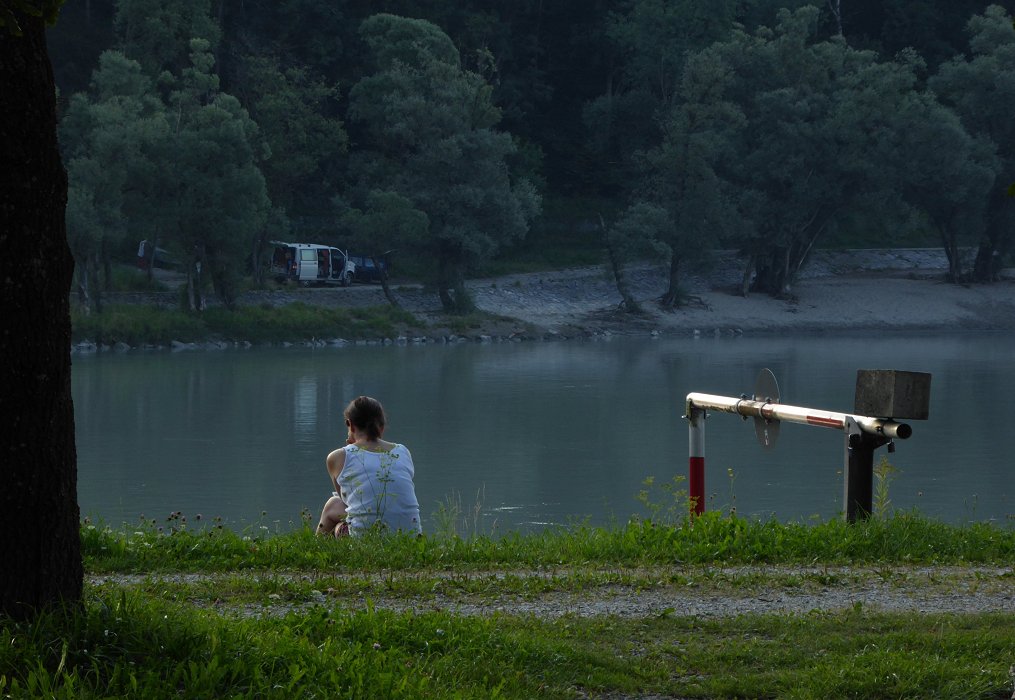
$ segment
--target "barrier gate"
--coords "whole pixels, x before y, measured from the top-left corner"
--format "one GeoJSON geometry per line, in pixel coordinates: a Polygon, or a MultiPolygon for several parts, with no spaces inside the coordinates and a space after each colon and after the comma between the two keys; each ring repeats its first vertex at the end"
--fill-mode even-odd
{"type": "Polygon", "coordinates": [[[854,414],[842,413],[780,404],[778,384],[771,370],[763,369],[759,374],[753,396],[742,395],[736,398],[702,393],[689,393],[686,398],[685,415],[689,425],[689,493],[694,514],[705,512],[705,420],[710,410],[736,414],[746,420],[753,416],[758,440],[764,448],[772,448],[778,436],[780,420],[841,430],[845,433],[844,479],[844,512],[846,520],[851,523],[871,516],[873,494],[873,452],[884,444],[894,453],[894,439],[908,439],[912,434],[911,425],[895,420],[899,418],[925,420],[929,414],[930,374],[895,370],[858,370],[854,414]]]}

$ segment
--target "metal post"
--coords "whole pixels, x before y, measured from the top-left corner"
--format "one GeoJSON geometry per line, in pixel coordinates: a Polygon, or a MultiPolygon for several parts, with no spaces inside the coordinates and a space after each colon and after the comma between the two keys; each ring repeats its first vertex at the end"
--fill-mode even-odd
{"type": "Polygon", "coordinates": [[[687,415],[689,430],[689,495],[694,515],[701,515],[705,508],[704,468],[705,464],[705,427],[706,411],[689,405],[687,415]]]}

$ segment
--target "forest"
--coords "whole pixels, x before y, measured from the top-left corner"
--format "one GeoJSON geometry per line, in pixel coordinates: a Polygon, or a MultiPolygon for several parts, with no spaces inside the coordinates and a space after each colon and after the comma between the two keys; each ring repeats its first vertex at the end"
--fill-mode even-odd
{"type": "Polygon", "coordinates": [[[682,304],[681,274],[712,248],[739,249],[745,261],[741,291],[786,296],[813,249],[843,240],[886,247],[918,242],[945,248],[950,281],[990,283],[1015,253],[1015,118],[1015,28],[1010,1],[852,0],[582,0],[281,0],[87,0],[67,3],[47,38],[57,84],[61,150],[69,179],[67,233],[76,264],[77,292],[92,305],[112,284],[114,263],[132,260],[141,239],[168,251],[188,274],[185,307],[202,309],[202,294],[215,293],[228,307],[245,286],[260,285],[271,240],[298,240],[354,248],[372,256],[394,251],[395,263],[433,286],[447,312],[472,308],[463,280],[496,260],[602,259],[619,272],[634,259],[656,260],[671,271],[659,303],[665,308],[682,304]]]}

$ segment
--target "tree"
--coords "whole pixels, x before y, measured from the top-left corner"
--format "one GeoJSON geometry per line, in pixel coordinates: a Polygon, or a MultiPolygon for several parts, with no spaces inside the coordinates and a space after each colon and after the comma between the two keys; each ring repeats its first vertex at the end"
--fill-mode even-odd
{"type": "Polygon", "coordinates": [[[184,71],[170,95],[168,113],[171,117],[169,138],[162,143],[160,151],[169,192],[174,193],[174,226],[171,233],[188,263],[188,306],[196,311],[202,308],[201,290],[204,271],[208,271],[216,293],[228,307],[232,307],[237,291],[238,271],[244,268],[252,242],[262,229],[270,206],[263,177],[257,165],[269,152],[260,140],[257,127],[235,97],[219,91],[208,42],[195,38],[191,41],[192,67],[184,71]]]}
{"type": "Polygon", "coordinates": [[[626,209],[616,221],[609,225],[600,216],[600,226],[607,255],[609,268],[622,299],[622,307],[629,313],[640,314],[643,310],[630,289],[626,274],[626,267],[633,258],[650,253],[667,253],[666,245],[660,242],[668,231],[673,229],[673,223],[666,209],[646,202],[637,202],[626,209]]]}
{"type": "Polygon", "coordinates": [[[723,158],[730,156],[739,131],[744,125],[744,113],[725,96],[732,82],[732,75],[727,66],[710,53],[698,53],[690,57],[683,72],[678,101],[662,124],[663,139],[661,144],[646,155],[648,175],[642,196],[668,211],[669,226],[658,230],[658,239],[667,255],[669,271],[667,289],[660,299],[660,307],[670,310],[682,303],[680,278],[682,265],[699,259],[720,241],[725,233],[745,223],[737,219],[735,206],[727,191],[727,185],[715,170],[723,158]]]}
{"type": "Polygon", "coordinates": [[[106,52],[100,59],[100,66],[93,76],[90,94],[81,93],[73,96],[60,126],[61,144],[69,174],[67,221],[68,237],[77,265],[77,284],[81,301],[101,312],[101,292],[111,288],[111,249],[128,235],[129,228],[125,202],[129,191],[135,186],[141,147],[138,123],[161,110],[161,103],[153,96],[151,83],[141,72],[140,65],[117,52],[106,52]],[[104,284],[99,281],[99,269],[105,272],[104,284]]]}
{"type": "Polygon", "coordinates": [[[491,101],[491,87],[480,75],[462,69],[457,49],[443,31],[428,22],[387,15],[376,15],[363,22],[361,33],[377,69],[352,88],[349,117],[363,128],[369,145],[356,161],[361,190],[377,189],[401,194],[428,217],[430,235],[423,249],[435,267],[438,292],[445,311],[466,312],[473,306],[464,284],[466,272],[506,243],[523,237],[539,208],[539,198],[529,181],[512,176],[508,161],[518,152],[510,135],[494,130],[500,114],[491,101]]]}
{"type": "Polygon", "coordinates": [[[654,147],[662,136],[661,127],[678,103],[681,77],[688,54],[727,37],[733,26],[737,2],[727,0],[705,3],[682,0],[628,0],[607,16],[603,43],[614,57],[604,78],[605,92],[584,106],[583,121],[589,137],[587,147],[590,155],[602,165],[608,164],[599,175],[600,193],[608,197],[621,196],[637,177],[637,154],[654,147]]]}
{"type": "Polygon", "coordinates": [[[349,207],[342,217],[342,224],[352,233],[346,245],[359,250],[372,259],[375,268],[379,270],[382,288],[386,298],[392,306],[401,307],[390,288],[387,269],[391,254],[396,250],[403,255],[411,254],[420,248],[428,232],[429,222],[426,214],[414,208],[408,199],[394,192],[371,191],[367,196],[364,211],[349,207]]]}
{"type": "Polygon", "coordinates": [[[129,58],[139,62],[147,75],[157,79],[164,71],[178,75],[190,66],[190,41],[195,38],[205,39],[212,50],[219,44],[221,30],[210,14],[211,4],[209,0],[117,0],[117,9],[114,22],[123,53],[129,58]]]}
{"type": "Polygon", "coordinates": [[[288,211],[296,208],[325,207],[322,203],[309,201],[315,199],[327,200],[328,172],[333,169],[335,161],[346,153],[348,138],[341,120],[336,116],[339,93],[337,87],[328,84],[310,68],[293,66],[284,69],[276,58],[254,56],[244,57],[238,73],[236,96],[248,111],[271,153],[261,164],[272,203],[288,211]]]}
{"type": "Polygon", "coordinates": [[[762,28],[752,35],[737,31],[731,40],[707,49],[728,65],[736,78],[724,97],[743,113],[746,119],[729,157],[719,168],[722,177],[735,187],[740,215],[746,223],[737,242],[747,258],[744,276],[754,290],[780,296],[791,294],[793,283],[816,243],[853,204],[875,189],[874,163],[857,150],[852,133],[862,128],[859,112],[850,120],[848,106],[856,86],[849,76],[877,61],[873,52],[851,50],[841,39],[815,41],[819,9],[807,5],[796,12],[780,11],[775,28],[762,28]]]}
{"type": "Polygon", "coordinates": [[[986,229],[980,240],[972,273],[973,280],[991,281],[997,278],[1006,256],[1011,252],[1015,241],[1015,202],[1006,196],[1006,189],[1015,177],[1015,124],[1011,107],[1015,102],[1015,26],[1010,15],[1000,6],[992,5],[981,15],[974,16],[968,23],[971,53],[970,57],[958,57],[942,65],[938,73],[930,81],[930,88],[958,113],[966,129],[976,137],[990,142],[1001,160],[1000,172],[985,198],[986,229]]]}
{"type": "Polygon", "coordinates": [[[348,138],[341,120],[336,116],[339,92],[308,68],[295,66],[283,68],[275,57],[247,56],[240,60],[236,79],[237,98],[246,106],[271,154],[259,163],[273,208],[270,226],[263,226],[254,240],[252,256],[254,281],[261,284],[265,267],[262,263],[262,256],[271,238],[280,238],[280,230],[289,229],[288,212],[308,214],[325,212],[337,177],[339,160],[346,152],[348,138]]]}
{"type": "Polygon", "coordinates": [[[1000,164],[991,143],[968,133],[955,113],[940,103],[934,94],[917,86],[925,64],[915,53],[908,51],[900,54],[896,61],[874,65],[856,75],[850,105],[855,112],[847,115],[848,120],[861,122],[863,129],[847,129],[856,141],[855,148],[880,166],[872,175],[884,183],[879,192],[895,194],[888,200],[893,203],[899,200],[938,231],[949,263],[948,279],[954,282],[965,281],[962,247],[979,239],[985,229],[984,213],[987,194],[993,187],[1000,164]]]}
{"type": "Polygon", "coordinates": [[[4,313],[0,338],[0,411],[6,417],[0,424],[0,558],[4,568],[0,580],[0,615],[26,620],[42,608],[61,603],[74,605],[81,600],[83,583],[71,380],[69,294],[73,265],[66,238],[64,212],[68,185],[57,145],[55,87],[45,42],[45,21],[55,21],[59,1],[3,0],[0,4],[0,82],[4,87],[4,99],[0,101],[0,192],[0,289],[3,295],[4,313]]]}

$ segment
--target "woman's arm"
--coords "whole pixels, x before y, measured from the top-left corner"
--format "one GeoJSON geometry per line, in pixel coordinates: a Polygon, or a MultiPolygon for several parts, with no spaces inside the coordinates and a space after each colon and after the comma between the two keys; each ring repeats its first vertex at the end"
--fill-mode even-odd
{"type": "Polygon", "coordinates": [[[326,459],[326,463],[327,469],[331,478],[332,491],[339,492],[338,479],[340,474],[344,466],[346,454],[342,447],[331,452],[326,459]]]}

